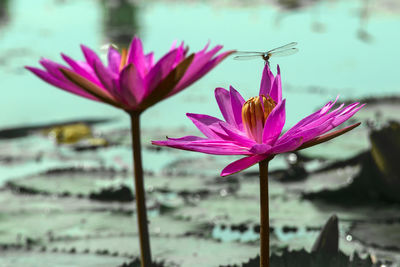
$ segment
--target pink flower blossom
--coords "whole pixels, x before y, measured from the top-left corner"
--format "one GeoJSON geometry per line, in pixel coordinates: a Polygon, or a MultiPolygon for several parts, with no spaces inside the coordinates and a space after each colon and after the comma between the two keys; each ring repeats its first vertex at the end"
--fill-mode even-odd
{"type": "Polygon", "coordinates": [[[266,63],[263,73],[259,95],[246,101],[232,86],[229,91],[223,88],[216,88],[215,95],[219,108],[225,121],[208,115],[187,113],[187,116],[206,137],[188,136],[180,138],[170,138],[164,141],[152,141],[154,145],[166,146],[186,150],[218,155],[243,155],[244,157],[226,166],[220,175],[224,176],[238,172],[266,159],[270,159],[278,154],[305,148],[324,142],[340,135],[358,126],[358,123],[336,131],[329,132],[334,128],[341,124],[351,117],[365,105],[354,103],[347,106],[342,105],[331,111],[337,100],[329,102],[319,110],[301,120],[286,132],[282,134],[286,116],[285,111],[286,99],[282,99],[282,91],[280,70],[278,65],[277,73],[275,77],[266,63]]]}
{"type": "Polygon", "coordinates": [[[108,51],[107,66],[103,64],[98,55],[86,46],[80,45],[86,61],[76,61],[65,55],[61,54],[67,65],[63,65],[44,58],[39,61],[45,70],[27,66],[26,68],[48,83],[74,94],[97,101],[101,101],[125,110],[129,112],[140,112],[160,101],[177,93],[190,85],[203,76],[234,51],[229,51],[216,55],[223,47],[218,45],[208,51],[208,44],[201,50],[193,54],[188,55],[188,48],[183,43],[177,47],[173,46],[158,62],[154,62],[153,52],[145,54],[143,50],[141,40],[135,36],[128,50],[122,49],[121,53],[111,46],[108,51]]]}

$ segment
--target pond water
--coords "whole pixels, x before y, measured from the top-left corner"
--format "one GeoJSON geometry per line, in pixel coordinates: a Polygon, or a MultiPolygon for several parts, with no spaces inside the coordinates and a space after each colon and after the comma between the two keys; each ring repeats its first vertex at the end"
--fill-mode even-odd
{"type": "MultiPolygon", "coordinates": [[[[96,150],[80,150],[75,146],[61,145],[38,130],[24,138],[0,139],[0,266],[35,266],[46,257],[49,266],[72,266],[84,262],[89,266],[119,266],[123,261],[138,257],[137,230],[133,224],[135,211],[132,203],[93,201],[102,191],[119,186],[132,189],[129,117],[123,112],[107,105],[78,97],[48,85],[24,69],[26,65],[37,66],[41,56],[61,62],[60,52],[79,60],[83,57],[79,45],[84,43],[105,58],[104,46],[111,43],[125,47],[135,34],[143,40],[145,51],[154,51],[158,58],[166,52],[174,41],[185,41],[192,51],[202,49],[207,42],[242,51],[265,51],[293,41],[298,42],[299,53],[286,57],[277,57],[270,60],[274,72],[278,63],[281,67],[284,95],[287,100],[287,128],[340,94],[341,101],[388,96],[387,100],[367,106],[356,116],[356,120],[365,122],[372,118],[383,121],[400,119],[399,96],[400,79],[397,62],[400,57],[398,30],[400,26],[400,5],[397,0],[327,1],[298,0],[204,1],[64,0],[0,0],[0,134],[5,129],[91,119],[112,119],[109,123],[91,124],[93,132],[114,145],[96,150]],[[19,249],[21,244],[34,250],[19,249]],[[389,102],[392,96],[398,102],[389,102]],[[76,254],[70,258],[66,253],[76,254]],[[51,253],[60,253],[58,258],[51,253]]],[[[264,62],[260,59],[239,61],[229,57],[203,78],[181,93],[156,105],[143,114],[143,154],[153,251],[156,259],[184,266],[219,266],[223,264],[240,264],[255,256],[258,250],[258,182],[253,169],[227,179],[219,178],[219,171],[233,159],[172,150],[156,150],[150,146],[150,140],[197,132],[185,113],[202,113],[221,117],[214,96],[214,88],[234,86],[246,99],[257,94],[264,62]]],[[[303,152],[311,160],[304,163],[308,178],[282,183],[280,176],[296,177],[284,156],[276,156],[269,169],[274,173],[270,183],[272,246],[276,253],[285,248],[309,250],[326,220],[334,213],[339,215],[341,249],[348,254],[357,251],[366,256],[367,252],[392,267],[400,262],[400,221],[398,204],[373,202],[362,205],[327,203],[302,199],[304,194],[318,192],[325,189],[338,190],[352,183],[361,171],[361,161],[325,167],[358,155],[369,148],[368,131],[365,125],[334,141],[303,152]]]]}
{"type": "MultiPolygon", "coordinates": [[[[339,95],[344,99],[368,96],[389,95],[399,92],[400,77],[398,71],[396,58],[400,57],[400,41],[396,33],[400,27],[399,8],[395,1],[309,1],[292,10],[275,3],[252,1],[248,4],[242,4],[238,1],[224,1],[220,4],[209,1],[111,1],[91,0],[87,1],[69,0],[2,0],[0,34],[0,72],[2,96],[0,102],[2,113],[0,120],[0,128],[20,125],[84,117],[119,117],[125,124],[128,118],[118,110],[108,106],[83,99],[56,89],[44,83],[22,68],[26,65],[37,66],[41,56],[61,62],[60,51],[77,59],[83,58],[78,44],[85,44],[100,53],[103,45],[112,42],[126,47],[133,35],[141,36],[146,51],[155,51],[158,58],[168,49],[174,40],[186,42],[192,51],[200,49],[210,40],[212,45],[223,44],[226,49],[265,51],[292,41],[298,41],[299,53],[292,56],[271,59],[272,69],[278,62],[281,66],[285,96],[288,100],[288,125],[295,123],[298,119],[339,95]]],[[[229,58],[212,72],[176,97],[169,99],[147,111],[144,116],[144,127],[165,126],[177,126],[192,127],[184,115],[187,112],[212,114],[220,116],[213,95],[214,88],[232,85],[247,97],[257,94],[263,65],[262,60],[239,61],[229,58]],[[165,108],[169,110],[168,114],[164,113],[165,108]]]]}

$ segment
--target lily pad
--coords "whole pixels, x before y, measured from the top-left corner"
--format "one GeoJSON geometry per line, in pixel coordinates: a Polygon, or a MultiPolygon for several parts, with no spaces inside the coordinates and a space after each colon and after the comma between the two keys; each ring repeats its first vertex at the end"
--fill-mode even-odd
{"type": "Polygon", "coordinates": [[[39,263],[42,267],[67,266],[78,266],[84,263],[88,267],[108,267],[121,265],[124,261],[128,261],[126,257],[118,257],[111,255],[101,255],[71,252],[72,253],[53,252],[33,250],[28,251],[20,250],[12,250],[8,251],[0,251],[0,265],[4,267],[13,267],[17,266],[30,267],[37,267],[39,263]]]}
{"type": "Polygon", "coordinates": [[[101,183],[108,180],[127,179],[127,175],[126,172],[118,172],[113,169],[97,168],[62,168],[60,169],[54,169],[41,173],[14,180],[14,181],[7,183],[10,187],[21,190],[22,189],[29,190],[32,192],[54,195],[61,195],[63,194],[87,196],[91,193],[104,187],[101,183]]]}
{"type": "Polygon", "coordinates": [[[354,224],[350,229],[349,234],[355,239],[369,246],[388,250],[392,250],[400,252],[400,221],[392,221],[388,220],[380,223],[368,222],[359,222],[354,224]]]}
{"type": "MultiPolygon", "coordinates": [[[[242,262],[251,257],[254,257],[258,251],[258,247],[244,244],[230,243],[223,243],[199,238],[189,237],[178,237],[174,238],[162,237],[152,237],[151,244],[153,254],[153,258],[158,261],[164,261],[166,266],[191,266],[195,267],[214,266],[218,266],[224,264],[236,264],[242,262]]],[[[68,242],[53,242],[49,247],[51,250],[53,248],[69,250],[74,247],[77,251],[88,249],[91,251],[102,250],[107,250],[111,253],[117,249],[123,255],[138,256],[139,246],[137,237],[125,236],[121,237],[93,238],[78,240],[72,240],[68,242]]]]}

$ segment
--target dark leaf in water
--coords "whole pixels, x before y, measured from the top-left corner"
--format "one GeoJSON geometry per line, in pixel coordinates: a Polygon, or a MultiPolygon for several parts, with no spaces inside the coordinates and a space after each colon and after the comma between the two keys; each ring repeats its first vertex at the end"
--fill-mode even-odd
{"type": "Polygon", "coordinates": [[[332,215],[327,222],[323,228],[320,234],[314,244],[312,248],[312,252],[318,252],[325,253],[331,255],[335,255],[338,253],[339,249],[339,237],[338,218],[336,215],[332,215]]]}
{"type": "MultiPolygon", "coordinates": [[[[277,267],[369,267],[374,265],[369,257],[363,259],[357,256],[354,256],[354,261],[351,261],[349,256],[345,255],[343,252],[339,251],[337,255],[333,256],[330,254],[319,252],[312,252],[310,253],[304,250],[296,251],[290,251],[286,250],[280,255],[275,255],[275,254],[270,257],[270,266],[277,267]]],[[[220,267],[260,267],[259,256],[256,257],[251,259],[247,262],[240,265],[225,265],[220,267]]]]}

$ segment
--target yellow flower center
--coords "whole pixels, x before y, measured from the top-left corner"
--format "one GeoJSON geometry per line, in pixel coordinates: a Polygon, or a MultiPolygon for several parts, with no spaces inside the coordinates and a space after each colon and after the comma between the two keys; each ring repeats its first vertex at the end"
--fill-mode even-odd
{"type": "Polygon", "coordinates": [[[248,136],[253,139],[258,143],[262,143],[262,136],[265,123],[269,115],[276,106],[276,102],[269,96],[266,97],[263,95],[260,96],[252,97],[245,102],[242,108],[242,120],[244,128],[248,136]]]}
{"type": "Polygon", "coordinates": [[[127,56],[128,52],[126,48],[122,48],[121,53],[121,58],[119,70],[121,71],[125,66],[127,62],[127,56]]]}

